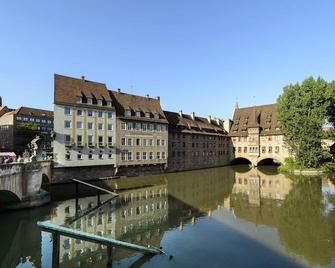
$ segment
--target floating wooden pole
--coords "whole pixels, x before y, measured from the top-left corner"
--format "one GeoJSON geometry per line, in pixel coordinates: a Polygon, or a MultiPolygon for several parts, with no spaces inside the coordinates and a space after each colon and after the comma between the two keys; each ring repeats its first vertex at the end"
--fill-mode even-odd
{"type": "Polygon", "coordinates": [[[109,238],[104,237],[89,233],[77,230],[72,229],[67,227],[58,225],[48,222],[37,222],[37,226],[44,231],[52,233],[52,234],[60,235],[73,238],[104,245],[110,248],[114,246],[132,250],[152,254],[163,254],[162,250],[154,247],[148,246],[147,247],[126,242],[109,238]]]}
{"type": "Polygon", "coordinates": [[[76,179],[70,179],[73,181],[77,183],[79,183],[89,187],[94,188],[102,192],[104,192],[108,194],[110,194],[116,197],[119,196],[118,194],[109,190],[102,188],[86,182],[76,179]]]}

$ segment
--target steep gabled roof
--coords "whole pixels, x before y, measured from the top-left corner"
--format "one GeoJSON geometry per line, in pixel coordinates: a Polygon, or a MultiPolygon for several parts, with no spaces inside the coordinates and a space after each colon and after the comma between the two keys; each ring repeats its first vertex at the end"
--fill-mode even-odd
{"type": "Polygon", "coordinates": [[[97,82],[90,81],[85,79],[84,77],[80,79],[65,76],[56,74],[54,76],[54,103],[57,104],[63,105],[65,104],[76,105],[77,101],[77,97],[89,98],[93,98],[94,101],[99,99],[107,101],[111,101],[111,97],[105,84],[97,82]]]}
{"type": "Polygon", "coordinates": [[[233,123],[230,130],[230,136],[248,136],[247,132],[248,128],[256,128],[254,127],[260,128],[260,135],[267,135],[280,134],[280,130],[278,128],[277,108],[276,104],[267,104],[269,105],[253,106],[249,107],[241,108],[236,107],[234,113],[233,119],[233,123]]]}
{"type": "Polygon", "coordinates": [[[224,129],[223,126],[217,123],[216,120],[210,120],[211,122],[206,118],[195,116],[194,121],[190,115],[189,115],[172,112],[168,111],[164,111],[166,117],[170,125],[176,128],[179,128],[183,133],[183,130],[187,132],[192,131],[207,133],[227,134],[224,129]]]}
{"type": "Polygon", "coordinates": [[[110,91],[111,96],[116,109],[117,116],[121,117],[130,118],[139,118],[135,116],[135,112],[141,112],[142,116],[140,120],[151,121],[158,121],[164,123],[168,123],[166,119],[165,115],[161,107],[159,98],[153,98],[134,95],[121,92],[117,91],[110,91]],[[132,116],[125,116],[125,112],[127,109],[131,110],[132,116]],[[145,113],[150,113],[150,118],[144,118],[145,113]],[[154,119],[154,114],[159,114],[159,119],[154,119]]]}

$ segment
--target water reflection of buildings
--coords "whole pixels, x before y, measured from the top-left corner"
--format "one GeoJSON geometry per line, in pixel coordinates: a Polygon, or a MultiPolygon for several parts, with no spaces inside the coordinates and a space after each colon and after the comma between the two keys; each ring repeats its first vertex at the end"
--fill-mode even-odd
{"type": "Polygon", "coordinates": [[[250,221],[259,224],[264,224],[270,226],[277,226],[279,215],[279,207],[292,188],[292,181],[284,176],[284,175],[277,172],[273,172],[267,173],[257,169],[251,169],[246,172],[235,172],[235,181],[230,198],[225,203],[225,207],[233,210],[236,217],[250,221]]]}
{"type": "MultiPolygon", "coordinates": [[[[73,228],[87,232],[128,242],[159,247],[167,220],[168,212],[168,193],[166,185],[156,185],[137,189],[121,191],[119,197],[109,202],[97,210],[77,220],[71,224],[73,228]]],[[[96,261],[100,262],[107,257],[105,247],[92,243],[65,237],[61,237],[60,260],[62,264],[68,267],[75,265],[82,265],[82,261],[95,263],[96,261]]],[[[62,224],[71,220],[75,213],[75,200],[70,200],[64,202],[57,207],[57,212],[51,221],[58,224],[62,224]]],[[[81,212],[96,206],[96,197],[89,197],[80,199],[79,204],[81,212]]],[[[120,260],[130,255],[131,251],[119,250],[114,250],[113,260],[120,260]]],[[[100,198],[102,202],[108,201],[109,196],[105,195],[100,198]]]]}

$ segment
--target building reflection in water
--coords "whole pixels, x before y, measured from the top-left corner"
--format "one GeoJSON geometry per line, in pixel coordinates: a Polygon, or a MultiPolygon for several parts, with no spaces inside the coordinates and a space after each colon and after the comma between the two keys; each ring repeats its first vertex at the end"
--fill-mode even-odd
{"type": "MultiPolygon", "coordinates": [[[[14,267],[28,258],[36,267],[47,266],[51,261],[42,259],[51,256],[49,238],[43,241],[49,245],[41,244],[41,233],[36,226],[36,221],[49,219],[56,224],[66,224],[76,229],[137,244],[160,247],[168,230],[182,234],[186,229],[196,227],[200,221],[221,219],[224,225],[233,226],[240,232],[250,235],[252,231],[251,225],[257,226],[258,237],[263,241],[267,239],[278,248],[281,253],[290,255],[297,259],[303,258],[305,263],[317,265],[329,265],[335,255],[335,194],[334,185],[330,180],[310,179],[308,183],[289,179],[270,168],[260,169],[234,169],[227,167],[222,168],[194,171],[108,181],[103,182],[104,186],[117,190],[121,197],[109,201],[110,195],[101,195],[101,201],[107,204],[75,221],[76,208],[74,199],[58,202],[46,207],[36,209],[34,213],[24,212],[13,214],[18,216],[2,217],[0,223],[8,232],[2,236],[12,243],[1,243],[0,253],[9,252],[1,257],[0,267],[14,267]]],[[[61,237],[60,259],[62,267],[83,267],[88,266],[105,267],[107,260],[105,247],[95,244],[65,237],[61,237]]],[[[113,249],[113,260],[118,263],[122,263],[126,260],[136,260],[132,267],[139,267],[149,259],[141,259],[142,255],[135,252],[119,249],[113,249]]],[[[92,196],[79,199],[79,211],[84,212],[97,206],[97,198],[92,196]]],[[[43,233],[43,237],[50,234],[43,233]]]]}

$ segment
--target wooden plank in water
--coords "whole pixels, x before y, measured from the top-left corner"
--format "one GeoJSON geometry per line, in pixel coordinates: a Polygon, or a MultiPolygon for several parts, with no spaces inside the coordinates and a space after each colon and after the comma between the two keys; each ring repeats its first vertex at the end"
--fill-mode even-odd
{"type": "Polygon", "coordinates": [[[152,254],[162,254],[163,252],[159,249],[154,247],[148,246],[147,247],[126,242],[109,238],[104,237],[77,230],[72,229],[67,227],[58,225],[48,222],[37,222],[38,227],[47,232],[53,233],[57,233],[64,236],[73,238],[104,245],[108,247],[116,246],[119,247],[136,251],[152,254]]]}
{"type": "Polygon", "coordinates": [[[77,183],[83,184],[84,185],[98,190],[103,192],[116,196],[114,197],[119,196],[118,194],[109,190],[102,188],[86,182],[76,179],[70,179],[73,181],[77,183]]]}

